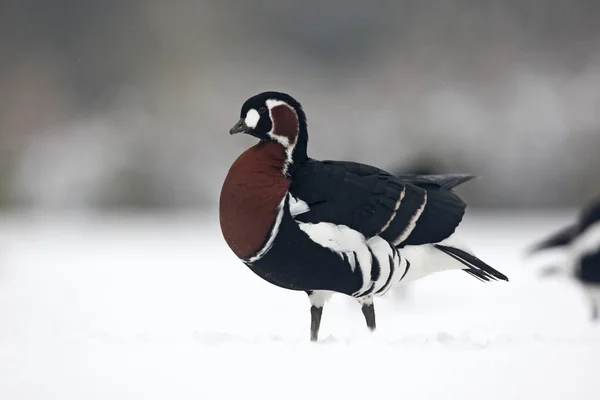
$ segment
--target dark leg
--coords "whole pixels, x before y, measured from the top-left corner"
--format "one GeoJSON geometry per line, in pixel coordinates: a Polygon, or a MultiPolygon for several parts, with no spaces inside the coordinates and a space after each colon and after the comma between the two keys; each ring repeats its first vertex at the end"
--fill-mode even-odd
{"type": "Polygon", "coordinates": [[[311,309],[311,341],[315,342],[318,340],[318,336],[320,325],[322,315],[323,307],[319,307],[312,305],[310,311],[311,309]]]}
{"type": "Polygon", "coordinates": [[[372,331],[376,331],[376,322],[374,306],[372,298],[368,298],[370,299],[363,301],[361,309],[364,316],[368,328],[372,331]]]}
{"type": "Polygon", "coordinates": [[[314,342],[318,341],[318,337],[320,328],[322,314],[325,302],[331,297],[332,293],[325,291],[307,291],[311,305],[310,312],[311,310],[311,323],[310,340],[314,342]]]}
{"type": "Polygon", "coordinates": [[[590,311],[590,318],[592,322],[600,322],[600,288],[597,284],[583,283],[582,285],[583,289],[586,299],[589,303],[590,311]]]}

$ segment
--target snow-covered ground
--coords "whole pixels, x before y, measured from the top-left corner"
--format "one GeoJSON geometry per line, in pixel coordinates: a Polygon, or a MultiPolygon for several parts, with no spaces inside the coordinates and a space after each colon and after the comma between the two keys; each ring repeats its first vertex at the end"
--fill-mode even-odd
{"type": "Polygon", "coordinates": [[[508,275],[512,281],[484,284],[462,272],[443,272],[418,282],[402,295],[377,300],[378,333],[368,334],[357,303],[337,295],[324,311],[320,344],[309,343],[309,303],[304,293],[285,291],[263,282],[236,259],[223,242],[215,214],[143,217],[125,216],[87,217],[35,216],[4,216],[0,218],[0,400],[41,399],[250,399],[370,398],[411,399],[599,399],[596,379],[600,364],[600,326],[590,325],[585,300],[575,285],[564,279],[536,279],[534,263],[526,264],[522,253],[529,244],[573,217],[574,211],[538,213],[483,213],[471,211],[458,233],[468,239],[479,256],[508,275]]]}

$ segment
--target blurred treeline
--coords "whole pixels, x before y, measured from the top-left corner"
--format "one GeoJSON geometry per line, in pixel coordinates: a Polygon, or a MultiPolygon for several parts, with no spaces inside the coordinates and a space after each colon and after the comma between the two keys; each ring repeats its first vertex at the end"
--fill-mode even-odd
{"type": "Polygon", "coordinates": [[[3,206],[66,209],[214,207],[224,175],[235,156],[254,141],[229,137],[227,130],[237,120],[241,104],[247,97],[263,90],[286,90],[305,105],[311,134],[310,149],[313,157],[348,159],[375,164],[397,172],[418,166],[437,172],[473,172],[484,178],[460,189],[472,206],[503,207],[577,206],[600,191],[600,3],[592,1],[525,0],[491,1],[484,0],[358,1],[217,0],[179,1],[4,0],[0,4],[0,202],[3,206]]]}

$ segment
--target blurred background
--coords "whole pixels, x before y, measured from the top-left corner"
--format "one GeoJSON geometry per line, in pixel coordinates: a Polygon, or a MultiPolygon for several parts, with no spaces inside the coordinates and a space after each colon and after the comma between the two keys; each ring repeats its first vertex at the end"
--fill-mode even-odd
{"type": "MultiPolygon", "coordinates": [[[[319,382],[334,395],[372,396],[387,385],[347,385],[360,363],[375,366],[361,370],[364,382],[402,382],[394,387],[414,399],[498,399],[515,398],[596,400],[600,352],[599,327],[590,323],[590,304],[576,281],[540,278],[524,255],[527,247],[574,220],[580,207],[600,194],[600,2],[589,0],[328,0],[0,0],[0,398],[5,399],[192,399],[241,398],[254,391],[264,400],[291,394],[291,399],[314,397],[319,382]],[[282,290],[258,278],[233,255],[221,236],[216,208],[223,181],[232,162],[256,140],[228,135],[246,98],[266,90],[286,91],[302,103],[309,119],[309,152],[314,158],[350,160],[373,164],[393,172],[472,173],[482,177],[457,189],[469,205],[459,236],[484,260],[510,277],[510,284],[483,284],[465,274],[450,272],[426,278],[377,301],[380,347],[372,348],[356,301],[340,296],[328,305],[321,332],[330,347],[308,348],[308,301],[305,293],[282,290]],[[394,369],[380,368],[394,356],[394,369]]],[[[547,258],[550,267],[562,260],[547,258]]]]}
{"type": "Polygon", "coordinates": [[[116,209],[153,210],[210,209],[217,204],[221,184],[230,164],[253,140],[228,137],[228,129],[237,120],[242,102],[260,90],[288,91],[304,105],[309,121],[311,155],[318,158],[346,159],[376,164],[391,171],[470,172],[484,178],[460,189],[472,207],[578,207],[600,192],[600,112],[600,3],[588,0],[420,1],[376,0],[370,1],[204,0],[174,1],[8,0],[0,2],[0,203],[3,208],[96,211],[116,209]]]}

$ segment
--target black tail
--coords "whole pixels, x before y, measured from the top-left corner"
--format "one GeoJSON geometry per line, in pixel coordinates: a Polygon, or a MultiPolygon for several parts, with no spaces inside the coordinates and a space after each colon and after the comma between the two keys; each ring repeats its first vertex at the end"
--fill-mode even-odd
{"type": "Polygon", "coordinates": [[[404,174],[397,176],[400,178],[406,178],[417,182],[421,181],[425,183],[433,183],[438,185],[445,189],[450,190],[464,183],[479,177],[475,175],[465,174],[448,174],[426,175],[404,174]]]}
{"type": "Polygon", "coordinates": [[[571,225],[561,229],[542,241],[536,244],[530,248],[527,252],[529,254],[533,254],[538,252],[542,250],[558,247],[565,246],[571,243],[571,242],[576,236],[578,232],[578,229],[576,225],[571,225]]]}
{"type": "Polygon", "coordinates": [[[479,177],[475,175],[465,174],[447,174],[443,175],[427,175],[423,178],[433,181],[437,183],[444,188],[449,190],[454,188],[464,183],[472,180],[479,177]]]}
{"type": "Polygon", "coordinates": [[[488,282],[494,280],[509,281],[508,277],[496,270],[478,258],[462,250],[449,246],[434,244],[435,247],[468,267],[464,271],[482,281],[488,282]]]}

